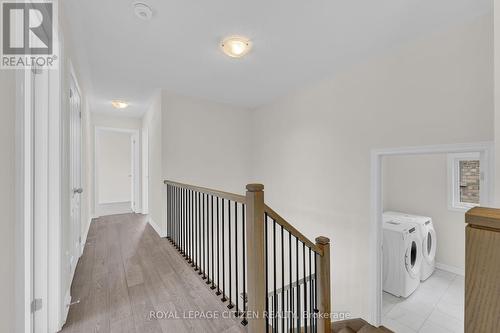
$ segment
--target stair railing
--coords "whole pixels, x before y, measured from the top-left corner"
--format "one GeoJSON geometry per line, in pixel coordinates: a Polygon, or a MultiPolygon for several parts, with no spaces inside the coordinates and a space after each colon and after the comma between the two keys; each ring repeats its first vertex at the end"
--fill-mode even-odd
{"type": "Polygon", "coordinates": [[[242,318],[241,324],[248,325],[248,333],[271,332],[331,332],[330,280],[330,243],[327,237],[317,237],[315,244],[311,241],[264,203],[264,186],[260,184],[248,184],[245,196],[165,180],[167,196],[167,237],[222,301],[227,303],[227,307],[233,311],[235,315],[242,318]]]}

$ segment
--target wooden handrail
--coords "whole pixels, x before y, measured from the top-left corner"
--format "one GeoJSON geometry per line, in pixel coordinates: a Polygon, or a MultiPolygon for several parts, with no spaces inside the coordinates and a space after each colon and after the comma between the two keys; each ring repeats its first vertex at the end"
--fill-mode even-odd
{"type": "Polygon", "coordinates": [[[268,216],[274,220],[299,240],[309,247],[314,251],[321,256],[323,256],[323,252],[322,249],[312,242],[305,236],[277,213],[272,209],[269,206],[265,205],[265,211],[268,215],[268,216]]]}
{"type": "MultiPolygon", "coordinates": [[[[212,227],[212,282],[209,274],[205,278],[205,272],[210,270],[210,266],[206,267],[207,254],[203,252],[208,242],[208,234],[204,233],[204,226],[208,231],[208,206],[202,206],[206,214],[200,214],[200,193],[208,195],[206,203],[208,205],[208,196],[225,199],[235,203],[234,212],[237,211],[236,202],[243,205],[241,212],[245,213],[243,222],[245,226],[243,237],[245,243],[247,265],[243,264],[243,276],[247,277],[246,284],[248,292],[243,291],[247,305],[246,310],[249,315],[244,317],[243,324],[248,324],[248,333],[260,333],[268,326],[279,325],[270,323],[269,314],[266,310],[268,303],[268,280],[269,259],[267,231],[268,223],[266,216],[274,221],[273,228],[280,224],[283,239],[283,230],[287,231],[291,237],[295,237],[296,251],[296,268],[294,277],[297,281],[278,289],[275,283],[273,294],[275,295],[295,285],[306,284],[304,279],[299,280],[299,242],[302,242],[302,262],[304,273],[306,269],[305,248],[309,248],[309,279],[313,278],[315,282],[308,284],[309,296],[313,294],[312,286],[318,289],[313,292],[317,299],[316,308],[312,309],[312,299],[309,303],[310,312],[317,311],[325,315],[317,319],[318,333],[330,333],[331,291],[330,282],[330,240],[325,237],[317,237],[315,243],[311,241],[266,204],[264,200],[264,186],[260,184],[247,184],[245,196],[177,182],[165,180],[167,187],[168,214],[167,223],[170,228],[169,236],[172,242],[198,272],[212,285],[211,290],[217,285],[217,295],[221,295],[219,288],[219,267],[217,267],[217,283],[214,285],[213,264],[213,212],[214,206],[210,207],[212,227]],[[194,226],[189,207],[193,208],[188,191],[198,192],[198,201],[194,200],[198,215],[194,219],[198,226],[194,226]],[[316,253],[314,264],[314,274],[311,274],[311,252],[316,253]],[[198,238],[188,237],[194,228],[198,228],[198,238]],[[193,241],[196,245],[193,251],[193,241]],[[202,250],[200,259],[200,245],[202,250]]],[[[224,229],[224,216],[231,222],[229,204],[227,208],[228,215],[224,213],[224,200],[222,200],[222,225],[224,229]]],[[[222,228],[222,263],[224,263],[224,230],[222,228]]],[[[228,298],[224,296],[221,300],[230,302],[227,308],[234,306],[231,302],[231,290],[228,298]]],[[[216,228],[217,244],[219,244],[219,221],[217,217],[216,228]]],[[[292,249],[288,255],[291,267],[292,249]]],[[[297,304],[300,304],[300,296],[297,292],[297,304]]],[[[281,243],[282,259],[285,252],[281,243]]],[[[222,285],[223,295],[225,283],[223,278],[222,285]]],[[[219,208],[217,199],[217,216],[219,215],[219,208]]],[[[300,325],[300,315],[297,320],[297,325],[300,325]]],[[[238,224],[235,222],[235,235],[238,224]]],[[[285,270],[283,261],[281,270],[285,270]]],[[[239,258],[236,251],[234,257],[239,258]]],[[[276,246],[273,252],[276,256],[276,246]]],[[[220,256],[217,251],[217,261],[220,256]]],[[[276,272],[276,262],[273,268],[276,272]]],[[[238,221],[236,217],[231,221],[238,221]]],[[[239,249],[236,242],[235,249],[239,249]]],[[[233,253],[229,247],[229,254],[233,253]]],[[[290,268],[290,282],[292,277],[290,268]]],[[[231,245],[231,237],[228,244],[231,245]]]]}
{"type": "Polygon", "coordinates": [[[207,194],[241,203],[245,204],[246,200],[245,196],[227,192],[217,190],[208,188],[191,185],[172,181],[168,180],[164,180],[164,184],[168,184],[179,187],[207,194]]]}

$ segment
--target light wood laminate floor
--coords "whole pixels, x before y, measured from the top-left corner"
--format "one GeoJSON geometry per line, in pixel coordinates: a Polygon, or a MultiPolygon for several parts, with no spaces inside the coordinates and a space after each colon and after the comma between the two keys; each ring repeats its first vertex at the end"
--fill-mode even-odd
{"type": "Polygon", "coordinates": [[[166,239],[161,238],[146,221],[144,215],[126,214],[103,217],[94,220],[91,224],[84,252],[78,263],[71,289],[73,300],[80,299],[80,303],[71,306],[67,320],[61,332],[72,333],[115,332],[121,333],[134,332],[140,333],[151,332],[246,332],[238,319],[227,318],[211,319],[183,319],[184,315],[193,316],[195,312],[189,311],[207,311],[222,316],[222,312],[227,310],[225,304],[214,294],[166,239]],[[162,315],[182,317],[178,319],[166,319],[150,318],[151,311],[161,311],[162,315]]]}

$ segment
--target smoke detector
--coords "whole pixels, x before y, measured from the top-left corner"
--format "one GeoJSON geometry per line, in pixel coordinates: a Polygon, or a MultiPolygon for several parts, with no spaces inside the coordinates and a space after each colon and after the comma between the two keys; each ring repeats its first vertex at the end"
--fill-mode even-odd
{"type": "Polygon", "coordinates": [[[143,20],[149,20],[152,18],[153,14],[152,8],[147,4],[143,2],[135,2],[133,5],[135,15],[139,18],[143,20]]]}

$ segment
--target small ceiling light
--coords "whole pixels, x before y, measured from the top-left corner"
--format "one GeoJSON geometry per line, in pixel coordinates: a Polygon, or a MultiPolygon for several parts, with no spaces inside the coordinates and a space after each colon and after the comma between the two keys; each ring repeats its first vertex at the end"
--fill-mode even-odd
{"type": "Polygon", "coordinates": [[[137,17],[143,20],[149,20],[152,18],[153,14],[152,8],[150,6],[143,2],[135,2],[133,5],[134,8],[134,12],[137,17]]]}
{"type": "Polygon", "coordinates": [[[224,39],[221,43],[221,48],[224,53],[230,57],[237,58],[243,57],[245,55],[250,51],[252,46],[251,41],[247,38],[239,36],[232,36],[224,39]]]}
{"type": "Polygon", "coordinates": [[[127,102],[119,100],[113,100],[111,103],[114,108],[117,109],[123,109],[128,107],[130,105],[127,102]]]}

